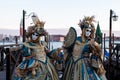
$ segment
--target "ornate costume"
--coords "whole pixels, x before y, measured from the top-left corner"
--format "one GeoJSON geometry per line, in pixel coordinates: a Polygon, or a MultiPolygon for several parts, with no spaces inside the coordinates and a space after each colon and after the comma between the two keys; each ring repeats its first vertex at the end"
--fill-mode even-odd
{"type": "Polygon", "coordinates": [[[22,49],[21,47],[23,58],[24,58],[22,62],[18,65],[16,69],[16,73],[14,79],[15,80],[59,80],[58,75],[55,68],[54,67],[49,58],[49,57],[46,56],[46,47],[47,46],[43,45],[43,41],[41,41],[41,36],[45,36],[46,34],[46,33],[43,27],[44,26],[44,22],[40,21],[42,22],[38,21],[35,25],[36,26],[30,26],[28,29],[27,35],[28,39],[28,41],[24,43],[23,44],[22,49]]]}
{"type": "Polygon", "coordinates": [[[72,36],[66,36],[70,38],[68,39],[72,38],[74,39],[75,41],[75,43],[71,44],[73,45],[69,47],[68,45],[67,48],[65,43],[64,47],[64,50],[66,50],[68,55],[66,60],[65,69],[63,76],[63,80],[106,80],[105,73],[105,71],[102,64],[101,58],[100,54],[101,56],[101,49],[99,45],[93,40],[94,36],[94,30],[95,32],[94,25],[92,23],[94,17],[93,16],[91,17],[86,17],[81,21],[79,25],[80,25],[82,32],[81,37],[72,36]],[[76,39],[73,38],[73,37],[75,37],[76,39]]]}

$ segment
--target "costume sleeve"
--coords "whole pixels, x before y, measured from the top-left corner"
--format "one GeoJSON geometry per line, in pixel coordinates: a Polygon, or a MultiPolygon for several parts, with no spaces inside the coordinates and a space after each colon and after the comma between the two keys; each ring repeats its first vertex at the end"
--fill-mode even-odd
{"type": "Polygon", "coordinates": [[[28,53],[28,49],[24,44],[21,48],[21,52],[23,57],[30,56],[29,51],[28,53]]]}
{"type": "Polygon", "coordinates": [[[57,54],[59,54],[59,50],[58,49],[54,49],[48,53],[47,52],[47,56],[51,58],[52,59],[57,60],[61,60],[60,56],[57,54]]]}

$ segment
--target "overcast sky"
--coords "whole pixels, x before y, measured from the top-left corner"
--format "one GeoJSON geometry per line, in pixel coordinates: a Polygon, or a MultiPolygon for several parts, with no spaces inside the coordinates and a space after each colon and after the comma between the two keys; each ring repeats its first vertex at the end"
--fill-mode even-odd
{"type": "MultiPolygon", "coordinates": [[[[119,31],[120,29],[120,0],[0,0],[0,11],[1,9],[0,18],[0,29],[15,29],[19,30],[20,25],[20,21],[22,17],[22,12],[24,9],[27,13],[25,14],[28,15],[32,12],[34,12],[38,15],[39,19],[45,21],[45,28],[68,28],[72,26],[76,28],[78,28],[78,24],[80,19],[83,19],[84,16],[90,16],[94,15],[96,21],[99,21],[100,26],[101,30],[109,30],[109,21],[110,9],[114,10],[115,13],[119,16],[118,21],[114,21],[112,25],[112,29],[115,30],[119,31]]],[[[31,20],[31,18],[29,18],[24,21],[26,21],[26,25],[30,25],[31,24],[27,22],[31,20]]],[[[98,23],[95,23],[95,27],[97,24],[98,23]]],[[[26,27],[27,29],[27,26],[26,27]]]]}

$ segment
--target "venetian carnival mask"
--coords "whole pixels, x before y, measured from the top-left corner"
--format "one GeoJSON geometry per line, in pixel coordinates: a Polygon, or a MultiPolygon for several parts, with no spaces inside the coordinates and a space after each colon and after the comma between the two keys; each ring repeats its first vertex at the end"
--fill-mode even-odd
{"type": "Polygon", "coordinates": [[[41,36],[46,36],[47,34],[48,33],[44,30],[44,26],[45,22],[39,20],[37,16],[35,15],[34,19],[33,17],[32,19],[34,23],[34,27],[33,25],[32,28],[29,28],[28,33],[29,34],[28,37],[30,37],[30,41],[32,42],[36,42],[34,43],[39,42],[40,42],[41,38],[41,36]]]}
{"type": "Polygon", "coordinates": [[[39,42],[39,40],[40,36],[35,32],[31,35],[31,41],[37,43],[35,42],[39,42]]]}
{"type": "Polygon", "coordinates": [[[34,42],[46,41],[45,40],[45,35],[47,34],[45,30],[42,28],[37,28],[34,30],[34,34],[33,32],[31,36],[31,41],[34,42]]]}
{"type": "Polygon", "coordinates": [[[90,28],[86,28],[85,35],[87,37],[89,37],[91,33],[91,29],[90,28]]]}
{"type": "Polygon", "coordinates": [[[32,36],[32,40],[36,40],[38,38],[38,34],[37,33],[33,33],[32,36]]]}

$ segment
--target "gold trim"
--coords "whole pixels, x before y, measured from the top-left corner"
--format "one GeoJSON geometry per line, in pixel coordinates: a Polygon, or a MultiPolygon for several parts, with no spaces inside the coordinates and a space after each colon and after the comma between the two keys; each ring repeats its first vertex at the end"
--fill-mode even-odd
{"type": "Polygon", "coordinates": [[[45,47],[40,44],[36,46],[30,46],[29,43],[25,43],[27,42],[24,43],[22,44],[29,48],[38,49],[38,48],[41,49],[45,47]]]}

